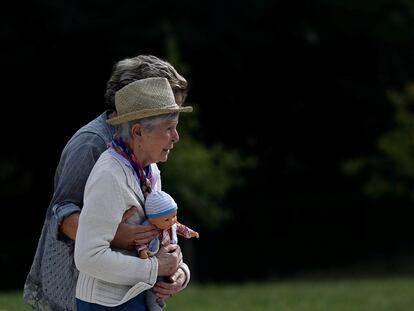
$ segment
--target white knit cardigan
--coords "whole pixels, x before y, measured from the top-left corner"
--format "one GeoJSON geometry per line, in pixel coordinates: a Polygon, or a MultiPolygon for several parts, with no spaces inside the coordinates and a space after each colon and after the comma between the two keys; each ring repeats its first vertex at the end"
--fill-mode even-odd
{"type": "MultiPolygon", "coordinates": [[[[115,235],[119,224],[125,211],[133,206],[138,208],[138,217],[134,217],[137,224],[142,223],[145,218],[142,204],[144,200],[142,192],[130,168],[120,161],[112,156],[109,151],[105,151],[97,161],[86,183],[84,198],[84,205],[80,215],[74,253],[75,263],[80,272],[77,283],[76,292],[76,297],[81,300],[106,306],[117,306],[133,298],[145,290],[152,288],[157,280],[158,268],[158,260],[154,257],[143,259],[137,257],[136,251],[128,252],[110,248],[110,243],[115,235]]],[[[185,272],[187,276],[185,287],[188,283],[190,276],[188,267],[183,263],[181,267],[185,272]]],[[[156,184],[155,192],[161,190],[161,181],[156,184]]]]}

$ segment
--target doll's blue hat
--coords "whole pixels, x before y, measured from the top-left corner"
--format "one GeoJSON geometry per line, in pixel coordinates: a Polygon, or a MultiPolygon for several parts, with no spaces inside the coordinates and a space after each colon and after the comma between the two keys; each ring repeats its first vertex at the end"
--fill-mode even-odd
{"type": "Polygon", "coordinates": [[[145,203],[145,210],[146,214],[149,219],[153,218],[157,218],[162,216],[167,215],[172,213],[178,209],[177,205],[173,198],[170,195],[163,191],[153,191],[147,195],[145,203]]]}

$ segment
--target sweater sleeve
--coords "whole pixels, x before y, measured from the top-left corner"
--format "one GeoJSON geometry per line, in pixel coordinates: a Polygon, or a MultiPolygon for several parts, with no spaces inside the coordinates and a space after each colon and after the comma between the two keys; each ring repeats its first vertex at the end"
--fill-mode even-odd
{"type": "Polygon", "coordinates": [[[59,234],[58,227],[64,218],[75,212],[80,212],[83,205],[84,188],[89,174],[100,155],[106,148],[105,143],[101,137],[93,133],[86,132],[78,135],[71,140],[63,150],[57,170],[55,178],[55,186],[53,212],[57,224],[52,228],[54,236],[59,239],[59,234]]]}
{"type": "Polygon", "coordinates": [[[190,271],[188,266],[184,262],[180,264],[180,267],[184,272],[186,276],[186,279],[182,287],[183,290],[186,286],[187,286],[190,281],[190,275],[191,277],[190,271]]]}
{"type": "Polygon", "coordinates": [[[134,285],[140,282],[144,282],[151,285],[155,284],[158,272],[158,262],[156,258],[141,259],[136,256],[128,255],[110,248],[110,244],[115,234],[123,214],[127,207],[126,199],[130,193],[128,193],[127,188],[112,172],[114,167],[119,166],[112,161],[111,166],[106,166],[104,170],[97,167],[92,172],[85,189],[84,207],[81,212],[75,246],[75,264],[79,270],[101,280],[120,285],[134,285]]]}

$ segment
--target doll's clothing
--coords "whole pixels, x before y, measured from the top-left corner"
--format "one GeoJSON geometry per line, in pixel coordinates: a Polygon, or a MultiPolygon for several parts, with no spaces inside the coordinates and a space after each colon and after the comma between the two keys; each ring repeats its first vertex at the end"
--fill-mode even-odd
{"type": "MultiPolygon", "coordinates": [[[[138,253],[143,250],[148,250],[149,252],[149,256],[153,256],[159,251],[160,245],[164,246],[166,245],[173,244],[177,244],[177,235],[176,231],[178,227],[174,224],[171,228],[171,236],[169,231],[169,229],[164,230],[160,230],[160,232],[158,236],[151,240],[148,244],[143,244],[135,246],[138,253]]],[[[143,223],[143,225],[146,225],[151,224],[146,219],[143,223]]]]}
{"type": "Polygon", "coordinates": [[[182,224],[177,221],[175,225],[176,225],[176,234],[177,234],[186,238],[189,239],[191,238],[191,232],[192,230],[188,227],[182,224]]]}
{"type": "MultiPolygon", "coordinates": [[[[137,252],[148,249],[149,251],[149,256],[154,256],[158,252],[160,245],[165,246],[171,244],[177,244],[178,242],[177,234],[186,238],[191,239],[191,229],[188,227],[182,224],[177,221],[170,229],[160,230],[159,235],[152,240],[147,244],[136,245],[137,252]]],[[[146,225],[150,224],[147,219],[142,224],[146,225]]]]}

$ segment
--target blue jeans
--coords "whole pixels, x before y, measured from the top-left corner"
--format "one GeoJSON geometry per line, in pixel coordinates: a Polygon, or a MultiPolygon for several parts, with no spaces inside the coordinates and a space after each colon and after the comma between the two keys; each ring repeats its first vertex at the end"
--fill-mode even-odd
{"type": "Polygon", "coordinates": [[[77,307],[77,311],[133,311],[147,311],[146,305],[144,300],[145,292],[142,293],[121,305],[114,307],[110,307],[96,304],[83,301],[76,298],[77,307]]]}

